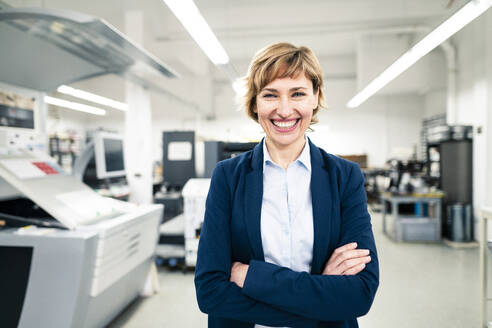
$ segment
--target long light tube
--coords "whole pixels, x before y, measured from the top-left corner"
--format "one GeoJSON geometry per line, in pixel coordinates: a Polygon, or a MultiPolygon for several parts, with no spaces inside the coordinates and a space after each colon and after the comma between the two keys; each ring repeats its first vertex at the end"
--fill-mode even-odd
{"type": "Polygon", "coordinates": [[[106,110],[95,107],[86,105],[61,99],[48,96],[44,96],[44,101],[49,104],[74,110],[92,114],[97,115],[106,115],[106,110]]]}
{"type": "Polygon", "coordinates": [[[192,0],[163,0],[170,9],[182,24],[195,41],[215,65],[222,64],[226,64],[229,62],[229,58],[226,52],[211,29],[195,4],[192,0]]]}
{"type": "Polygon", "coordinates": [[[56,89],[58,92],[82,99],[92,102],[107,106],[124,111],[128,111],[128,104],[124,103],[108,98],[101,96],[85,91],[78,89],[73,88],[65,85],[62,85],[56,89]]]}
{"type": "Polygon", "coordinates": [[[439,45],[487,10],[492,4],[492,0],[472,0],[464,6],[443,23],[431,32],[404,54],[373,80],[362,90],[357,94],[347,103],[347,107],[353,108],[357,107],[406,70],[416,62],[439,45]]]}

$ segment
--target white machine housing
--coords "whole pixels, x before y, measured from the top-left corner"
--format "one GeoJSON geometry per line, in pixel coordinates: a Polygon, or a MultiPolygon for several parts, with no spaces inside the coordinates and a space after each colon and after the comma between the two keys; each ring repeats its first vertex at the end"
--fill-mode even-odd
{"type": "Polygon", "coordinates": [[[182,192],[184,203],[184,217],[185,255],[185,262],[186,266],[196,266],[198,247],[201,228],[204,220],[206,200],[210,186],[211,179],[207,178],[194,178],[188,180],[184,186],[182,192]]]}
{"type": "Polygon", "coordinates": [[[100,196],[73,176],[64,174],[51,157],[24,150],[16,150],[0,156],[0,176],[3,180],[0,189],[9,188],[30,199],[62,224],[67,230],[40,228],[16,228],[0,230],[0,247],[28,247],[33,249],[30,271],[22,309],[8,309],[20,313],[18,327],[104,327],[125,307],[138,296],[148,275],[157,243],[159,222],[162,215],[162,205],[149,205],[141,206],[100,196]]]}

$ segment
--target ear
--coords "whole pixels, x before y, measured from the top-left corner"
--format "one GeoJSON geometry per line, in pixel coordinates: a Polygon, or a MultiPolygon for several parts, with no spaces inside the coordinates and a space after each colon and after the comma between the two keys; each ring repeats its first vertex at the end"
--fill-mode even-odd
{"type": "Polygon", "coordinates": [[[316,91],[314,93],[314,106],[313,110],[314,109],[318,107],[319,93],[319,87],[317,87],[316,91]]]}

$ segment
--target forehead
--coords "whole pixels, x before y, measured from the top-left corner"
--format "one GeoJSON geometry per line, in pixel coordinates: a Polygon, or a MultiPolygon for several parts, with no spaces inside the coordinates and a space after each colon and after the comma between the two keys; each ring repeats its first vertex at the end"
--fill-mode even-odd
{"type": "Polygon", "coordinates": [[[267,88],[278,89],[276,90],[296,88],[300,87],[307,88],[312,88],[313,86],[312,81],[304,74],[298,74],[295,76],[280,77],[275,79],[266,85],[263,89],[267,88]]]}

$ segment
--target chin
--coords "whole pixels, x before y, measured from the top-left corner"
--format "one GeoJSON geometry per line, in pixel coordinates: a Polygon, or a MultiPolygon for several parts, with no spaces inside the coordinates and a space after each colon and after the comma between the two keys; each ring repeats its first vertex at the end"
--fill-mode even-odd
{"type": "Polygon", "coordinates": [[[286,146],[288,146],[295,143],[296,142],[300,139],[304,139],[304,135],[299,135],[295,134],[297,135],[281,135],[269,136],[269,139],[273,142],[279,145],[286,146]]]}

